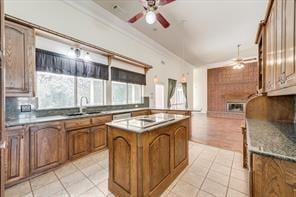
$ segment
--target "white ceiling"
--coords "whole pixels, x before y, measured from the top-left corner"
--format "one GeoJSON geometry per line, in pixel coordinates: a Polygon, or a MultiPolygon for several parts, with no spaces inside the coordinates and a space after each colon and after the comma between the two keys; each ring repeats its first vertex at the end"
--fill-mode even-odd
{"type": "MultiPolygon", "coordinates": [[[[256,47],[254,43],[258,25],[264,16],[267,4],[267,0],[177,0],[174,2],[158,9],[172,25],[167,29],[162,28],[159,23],[148,25],[145,21],[144,17],[134,24],[126,24],[131,25],[137,29],[162,45],[180,57],[184,58],[190,63],[197,66],[233,59],[236,55],[236,46],[238,43],[242,44],[241,49],[241,53],[243,57],[247,57],[256,56],[256,47]],[[185,20],[184,24],[181,22],[185,20]]],[[[93,0],[98,4],[121,19],[126,21],[137,13],[143,9],[140,4],[140,0],[93,0]],[[119,8],[113,9],[114,4],[119,8]]]]}

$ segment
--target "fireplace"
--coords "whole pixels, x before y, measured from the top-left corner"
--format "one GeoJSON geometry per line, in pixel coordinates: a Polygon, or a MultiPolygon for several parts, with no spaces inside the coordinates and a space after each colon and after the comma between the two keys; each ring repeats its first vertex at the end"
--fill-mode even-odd
{"type": "Polygon", "coordinates": [[[227,102],[226,107],[227,112],[231,112],[242,113],[245,111],[245,103],[243,102],[227,102]]]}

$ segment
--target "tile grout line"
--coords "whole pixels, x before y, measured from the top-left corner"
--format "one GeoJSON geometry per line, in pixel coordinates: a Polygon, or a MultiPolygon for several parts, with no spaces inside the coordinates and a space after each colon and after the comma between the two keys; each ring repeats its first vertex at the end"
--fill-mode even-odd
{"type": "Polygon", "coordinates": [[[67,189],[66,190],[66,186],[65,186],[57,175],[55,171],[54,172],[54,173],[60,183],[68,195],[71,196],[67,189]]]}
{"type": "MultiPolygon", "coordinates": [[[[216,152],[215,157],[214,159],[213,159],[207,172],[205,178],[204,178],[202,183],[200,187],[200,190],[204,192],[208,193],[212,195],[211,193],[207,192],[202,190],[202,187],[205,181],[206,180],[210,170],[213,165],[214,162],[217,157],[218,152],[217,154],[216,152]]],[[[197,195],[198,197],[198,194],[197,195]]]]}

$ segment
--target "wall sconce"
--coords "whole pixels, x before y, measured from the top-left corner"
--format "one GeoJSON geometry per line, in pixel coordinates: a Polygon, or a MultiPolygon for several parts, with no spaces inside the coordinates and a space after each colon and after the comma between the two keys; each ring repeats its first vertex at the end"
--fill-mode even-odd
{"type": "Polygon", "coordinates": [[[91,59],[89,51],[88,53],[87,51],[84,57],[85,62],[86,61],[90,61],[91,59]]]}
{"type": "Polygon", "coordinates": [[[159,79],[157,75],[155,75],[153,79],[154,83],[158,83],[159,81],[159,79]]]}
{"type": "Polygon", "coordinates": [[[69,57],[74,58],[79,58],[81,55],[81,50],[79,48],[75,48],[75,50],[72,46],[71,49],[68,54],[69,57]]]}
{"type": "Polygon", "coordinates": [[[187,81],[187,79],[184,73],[183,73],[181,78],[181,82],[184,83],[188,82],[187,81]]]}
{"type": "Polygon", "coordinates": [[[75,48],[71,47],[71,49],[68,53],[68,55],[69,57],[74,59],[75,58],[81,58],[85,61],[90,61],[91,59],[90,54],[89,52],[85,52],[85,54],[82,58],[82,50],[79,48],[75,48]]]}

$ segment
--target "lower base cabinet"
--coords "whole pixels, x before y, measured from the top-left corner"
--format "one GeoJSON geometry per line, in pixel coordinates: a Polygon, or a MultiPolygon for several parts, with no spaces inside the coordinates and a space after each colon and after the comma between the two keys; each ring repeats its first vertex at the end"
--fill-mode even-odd
{"type": "Polygon", "coordinates": [[[90,149],[89,150],[89,146],[90,136],[89,138],[90,133],[90,129],[86,128],[88,129],[82,129],[71,131],[68,134],[69,155],[69,159],[75,159],[83,156],[88,154],[90,149]]]}
{"type": "Polygon", "coordinates": [[[81,129],[70,131],[68,133],[68,139],[69,159],[72,160],[78,158],[79,158],[88,154],[91,152],[97,151],[103,149],[107,146],[107,128],[104,124],[99,126],[95,126],[90,128],[81,129]]]}
{"type": "Polygon", "coordinates": [[[296,163],[294,162],[287,161],[255,154],[252,154],[251,173],[251,181],[250,186],[252,197],[268,197],[272,196],[283,197],[296,197],[296,163]]]}
{"type": "Polygon", "coordinates": [[[5,151],[5,158],[6,164],[5,162],[6,181],[6,185],[10,185],[28,176],[29,174],[29,165],[28,167],[29,154],[28,150],[29,142],[27,132],[25,132],[25,128],[21,127],[15,127],[17,128],[7,129],[7,141],[8,143],[7,148],[5,151]]]}
{"type": "Polygon", "coordinates": [[[90,146],[90,150],[91,152],[96,151],[103,149],[107,146],[107,127],[105,125],[101,125],[101,126],[92,127],[90,133],[90,141],[91,139],[90,146]]]}
{"type": "Polygon", "coordinates": [[[47,124],[34,125],[29,128],[30,134],[30,170],[31,174],[43,172],[49,169],[57,166],[61,164],[63,159],[63,153],[64,149],[62,145],[64,140],[64,131],[62,125],[59,123],[45,123],[47,124]]]}

